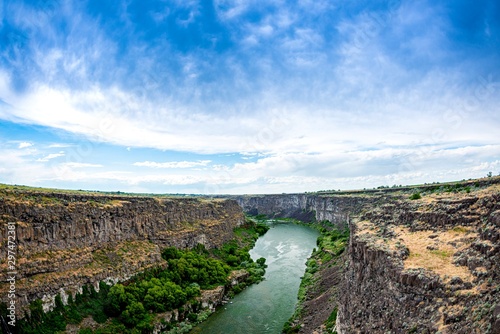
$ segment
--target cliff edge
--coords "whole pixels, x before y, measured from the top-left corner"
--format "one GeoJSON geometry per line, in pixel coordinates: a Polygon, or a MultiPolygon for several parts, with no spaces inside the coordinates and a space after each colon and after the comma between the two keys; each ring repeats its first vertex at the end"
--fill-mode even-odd
{"type": "Polygon", "coordinates": [[[166,265],[160,254],[161,249],[170,246],[189,249],[199,243],[208,248],[219,246],[233,237],[233,228],[244,223],[244,214],[235,200],[210,200],[193,198],[118,196],[38,190],[21,187],[3,186],[0,190],[0,279],[0,296],[5,303],[10,285],[6,283],[7,273],[12,271],[7,260],[8,244],[8,231],[14,229],[15,233],[16,311],[20,314],[30,302],[36,299],[43,299],[46,310],[53,306],[55,295],[60,294],[64,302],[68,295],[81,290],[82,285],[91,284],[98,288],[98,281],[116,282],[124,280],[150,267],[166,265]]]}
{"type": "Polygon", "coordinates": [[[456,191],[428,191],[404,200],[394,200],[364,212],[350,224],[351,235],[347,255],[347,264],[340,288],[339,306],[336,327],[337,333],[500,333],[500,263],[499,259],[500,243],[500,184],[493,184],[474,189],[465,185],[454,186],[456,191]]]}

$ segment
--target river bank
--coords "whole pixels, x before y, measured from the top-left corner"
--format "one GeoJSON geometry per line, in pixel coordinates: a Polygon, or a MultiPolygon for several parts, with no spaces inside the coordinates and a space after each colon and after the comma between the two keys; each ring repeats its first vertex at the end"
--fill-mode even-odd
{"type": "Polygon", "coordinates": [[[294,312],[301,278],[306,267],[305,263],[316,244],[316,240],[319,235],[318,231],[307,226],[295,224],[271,223],[271,228],[265,235],[258,239],[254,247],[250,252],[252,258],[264,257],[268,266],[266,270],[265,279],[258,284],[250,286],[237,296],[228,304],[216,312],[191,332],[207,334],[230,333],[281,333],[284,324],[294,312]]]}

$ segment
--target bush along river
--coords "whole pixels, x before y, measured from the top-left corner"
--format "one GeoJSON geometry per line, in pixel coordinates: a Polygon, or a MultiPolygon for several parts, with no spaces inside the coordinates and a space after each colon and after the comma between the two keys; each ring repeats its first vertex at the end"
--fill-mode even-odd
{"type": "Polygon", "coordinates": [[[227,304],[220,308],[204,322],[192,330],[192,334],[223,334],[240,333],[255,334],[268,333],[277,334],[281,333],[284,324],[294,312],[299,287],[306,268],[306,261],[315,247],[319,232],[311,227],[289,223],[269,222],[271,229],[264,235],[258,239],[250,253],[254,261],[262,257],[266,259],[267,268],[264,281],[250,286],[236,296],[227,304]]]}

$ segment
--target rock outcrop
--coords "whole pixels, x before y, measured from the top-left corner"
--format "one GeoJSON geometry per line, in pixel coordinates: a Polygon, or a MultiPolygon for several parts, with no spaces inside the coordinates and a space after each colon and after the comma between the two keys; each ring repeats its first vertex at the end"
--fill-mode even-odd
{"type": "Polygon", "coordinates": [[[121,281],[150,267],[166,265],[160,255],[161,248],[168,246],[190,248],[200,243],[209,248],[219,246],[233,237],[233,228],[244,223],[243,211],[234,200],[210,200],[191,198],[141,197],[73,194],[8,188],[0,190],[0,263],[0,297],[6,299],[8,286],[4,283],[8,272],[7,257],[7,239],[8,223],[14,223],[16,238],[16,277],[17,311],[20,312],[31,301],[39,298],[45,301],[46,308],[50,307],[56,294],[61,294],[63,298],[75,293],[85,284],[93,284],[97,289],[99,281],[121,281]]]}
{"type": "Polygon", "coordinates": [[[361,215],[350,225],[351,235],[345,276],[340,289],[341,293],[337,322],[337,333],[500,333],[500,318],[496,315],[500,301],[500,254],[499,235],[500,185],[494,185],[469,193],[452,193],[426,194],[420,199],[395,201],[375,208],[361,215]]]}

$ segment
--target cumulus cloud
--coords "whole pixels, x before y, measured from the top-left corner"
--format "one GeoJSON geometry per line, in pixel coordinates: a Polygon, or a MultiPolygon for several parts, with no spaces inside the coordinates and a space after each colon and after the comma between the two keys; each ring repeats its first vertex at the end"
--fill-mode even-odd
{"type": "Polygon", "coordinates": [[[19,142],[18,148],[21,149],[31,147],[33,146],[33,144],[29,142],[21,142],[20,144],[19,142]]]}

